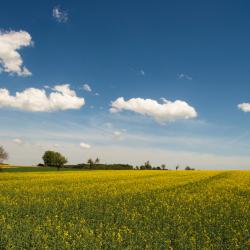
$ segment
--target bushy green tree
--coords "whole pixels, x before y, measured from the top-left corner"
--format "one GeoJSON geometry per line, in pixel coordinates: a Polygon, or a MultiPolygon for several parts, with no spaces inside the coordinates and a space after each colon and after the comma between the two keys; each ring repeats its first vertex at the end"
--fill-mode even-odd
{"type": "Polygon", "coordinates": [[[152,169],[152,167],[149,161],[146,161],[144,165],[146,170],[147,168],[148,170],[152,169]]]}
{"type": "Polygon", "coordinates": [[[196,169],[189,167],[191,166],[186,166],[185,170],[194,170],[196,169]]]}
{"type": "Polygon", "coordinates": [[[97,157],[95,160],[95,164],[99,164],[100,163],[100,159],[97,157]]]}
{"type": "Polygon", "coordinates": [[[162,164],[161,167],[162,170],[165,170],[166,169],[166,165],[164,164],[162,164]]]}
{"type": "Polygon", "coordinates": [[[152,169],[152,167],[149,161],[147,161],[144,163],[145,164],[141,166],[140,169],[143,170],[148,170],[152,169]]]}
{"type": "Polygon", "coordinates": [[[94,162],[90,157],[87,162],[88,165],[89,163],[89,167],[92,168],[94,164],[94,162]]]}
{"type": "Polygon", "coordinates": [[[62,155],[58,152],[52,151],[46,151],[43,156],[44,164],[46,166],[53,167],[57,167],[59,171],[59,169],[64,166],[63,165],[67,163],[67,159],[62,155]]]}

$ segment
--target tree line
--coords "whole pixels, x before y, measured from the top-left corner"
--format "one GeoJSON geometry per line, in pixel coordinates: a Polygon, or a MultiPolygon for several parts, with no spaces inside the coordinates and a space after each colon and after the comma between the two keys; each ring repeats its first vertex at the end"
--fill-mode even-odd
{"type": "Polygon", "coordinates": [[[90,158],[88,159],[86,163],[77,164],[73,165],[66,165],[67,161],[66,157],[65,157],[61,154],[59,152],[51,151],[46,151],[43,156],[42,159],[43,157],[44,164],[38,164],[39,166],[52,167],[56,167],[59,171],[61,167],[68,168],[74,168],[90,170],[112,170],[110,169],[117,170],[128,170],[133,169],[133,166],[128,164],[102,164],[100,163],[100,159],[98,157],[94,160],[90,158]]]}
{"type": "MultiPolygon", "coordinates": [[[[91,158],[88,159],[86,163],[77,164],[73,165],[66,165],[67,161],[68,162],[67,158],[60,153],[59,152],[48,150],[50,151],[46,151],[42,157],[44,163],[39,163],[38,166],[52,167],[56,167],[59,171],[62,167],[67,168],[76,168],[90,170],[130,170],[134,169],[139,170],[171,170],[165,167],[167,166],[164,164],[155,167],[151,165],[150,161],[146,161],[143,165],[134,167],[132,165],[126,164],[106,164],[100,163],[100,159],[98,157],[94,160],[91,158]]],[[[1,146],[0,147],[0,164],[3,164],[4,161],[8,159],[8,154],[5,149],[1,146]]],[[[185,170],[195,170],[195,169],[188,166],[187,167],[186,165],[185,170]]],[[[174,170],[178,170],[180,167],[177,165],[174,170]]]]}
{"type": "MultiPolygon", "coordinates": [[[[149,161],[146,161],[143,165],[134,167],[132,165],[126,164],[102,164],[100,163],[100,159],[98,157],[94,160],[90,157],[87,161],[87,163],[83,163],[74,165],[64,165],[67,163],[67,159],[64,156],[57,152],[51,151],[46,151],[43,156],[44,164],[38,164],[41,166],[57,167],[59,171],[60,167],[74,168],[94,170],[130,170],[134,169],[139,170],[169,170],[164,163],[161,166],[153,167],[149,161]]],[[[195,169],[188,166],[187,167],[186,165],[185,170],[195,170],[195,169]]],[[[177,166],[176,165],[175,170],[177,170],[181,167],[177,166]]]]}

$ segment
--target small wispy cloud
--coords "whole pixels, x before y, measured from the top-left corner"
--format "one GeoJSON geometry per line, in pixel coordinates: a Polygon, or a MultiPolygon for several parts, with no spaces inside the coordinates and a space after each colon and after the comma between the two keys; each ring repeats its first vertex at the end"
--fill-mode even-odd
{"type": "Polygon", "coordinates": [[[189,75],[183,73],[179,73],[181,74],[178,74],[178,78],[179,80],[183,79],[191,81],[192,80],[194,79],[189,75]]]}
{"type": "Polygon", "coordinates": [[[86,143],[82,142],[79,144],[80,148],[85,149],[90,149],[91,147],[92,146],[86,143]]]}
{"type": "Polygon", "coordinates": [[[84,84],[83,86],[83,90],[87,92],[91,92],[92,90],[91,86],[88,84],[84,84]]]}
{"type": "Polygon", "coordinates": [[[141,69],[140,71],[140,75],[143,76],[145,76],[145,71],[141,69]]]}
{"type": "Polygon", "coordinates": [[[244,112],[250,112],[250,103],[240,103],[242,104],[238,104],[238,108],[244,112]]]}
{"type": "Polygon", "coordinates": [[[113,127],[113,124],[109,122],[107,122],[103,124],[104,127],[110,129],[113,127]]]}
{"type": "Polygon", "coordinates": [[[121,131],[114,131],[113,134],[114,138],[117,139],[121,139],[123,134],[122,133],[121,131]]]}
{"type": "Polygon", "coordinates": [[[16,138],[12,140],[14,141],[13,142],[18,145],[20,145],[24,143],[23,140],[19,139],[21,138],[16,138]]]}
{"type": "Polygon", "coordinates": [[[52,16],[54,17],[57,22],[62,23],[66,23],[68,20],[68,12],[64,10],[61,9],[60,6],[55,6],[52,11],[52,16]]]}
{"type": "Polygon", "coordinates": [[[126,130],[124,129],[120,130],[117,130],[113,132],[113,135],[114,139],[120,140],[124,138],[126,133],[126,130]]]}

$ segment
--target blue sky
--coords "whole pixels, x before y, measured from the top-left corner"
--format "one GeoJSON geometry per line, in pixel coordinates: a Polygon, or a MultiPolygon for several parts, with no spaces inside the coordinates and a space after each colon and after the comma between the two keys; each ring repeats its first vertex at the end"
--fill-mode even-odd
{"type": "MultiPolygon", "coordinates": [[[[0,66],[2,70],[0,74],[0,88],[9,91],[9,96],[15,97],[16,93],[32,88],[45,91],[48,97],[50,93],[62,93],[53,87],[69,84],[69,89],[75,91],[74,107],[61,109],[60,105],[48,110],[44,107],[38,112],[27,108],[27,103],[22,103],[22,107],[12,106],[0,95],[0,142],[9,151],[10,157],[9,161],[16,164],[35,164],[41,161],[41,157],[45,149],[53,149],[64,153],[72,163],[83,162],[89,158],[99,156],[103,162],[126,162],[140,165],[148,159],[155,165],[164,163],[171,167],[178,164],[182,166],[191,165],[197,168],[235,168],[250,169],[250,115],[247,108],[242,111],[237,105],[250,102],[250,62],[250,3],[246,1],[99,1],[91,1],[18,1],[2,3],[0,11],[0,66]],[[3,58],[6,54],[1,46],[1,36],[23,31],[30,35],[32,42],[16,50],[22,59],[21,68],[26,67],[33,75],[18,75],[17,71],[5,67],[3,58]],[[187,110],[178,116],[171,112],[177,108],[175,100],[180,100],[188,105],[187,110]],[[116,104],[116,113],[110,112],[111,104],[120,97],[124,97],[124,102],[116,104]],[[84,83],[92,87],[90,92],[83,90],[84,83]],[[167,99],[173,107],[172,111],[161,98],[167,99]],[[134,102],[143,107],[134,109],[134,102]],[[80,147],[80,143],[86,143],[89,147],[80,147]],[[84,105],[79,104],[84,97],[84,105]],[[148,99],[154,102],[143,102],[148,99]]],[[[32,96],[32,100],[36,102],[36,96],[32,96]]]]}

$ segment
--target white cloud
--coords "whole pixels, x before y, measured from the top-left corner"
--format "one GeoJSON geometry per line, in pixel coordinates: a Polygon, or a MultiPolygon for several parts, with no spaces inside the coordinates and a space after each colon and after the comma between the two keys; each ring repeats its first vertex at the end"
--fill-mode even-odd
{"type": "Polygon", "coordinates": [[[103,124],[104,127],[110,129],[113,127],[113,124],[109,122],[107,122],[103,124]]]}
{"type": "Polygon", "coordinates": [[[68,15],[67,11],[62,10],[60,7],[61,6],[55,6],[52,11],[52,14],[56,21],[60,23],[66,23],[68,20],[68,15]]]}
{"type": "Polygon", "coordinates": [[[91,92],[92,90],[90,86],[91,85],[85,84],[83,86],[83,90],[87,92],[91,92]]]}
{"type": "Polygon", "coordinates": [[[122,132],[120,131],[114,131],[113,134],[116,139],[120,139],[122,136],[122,132]]]}
{"type": "Polygon", "coordinates": [[[82,142],[81,141],[80,146],[82,149],[90,149],[91,147],[92,146],[86,143],[82,142]]]}
{"type": "Polygon", "coordinates": [[[113,132],[113,135],[114,139],[120,140],[124,138],[126,131],[124,128],[123,130],[119,131],[117,130],[113,132]]]}
{"type": "Polygon", "coordinates": [[[17,138],[13,139],[13,142],[19,145],[23,144],[23,140],[19,139],[20,138],[17,138]]]}
{"type": "Polygon", "coordinates": [[[45,89],[30,88],[26,89],[22,92],[18,92],[12,97],[7,89],[0,89],[0,108],[12,108],[26,111],[35,112],[50,112],[62,110],[73,109],[80,109],[85,103],[84,98],[78,97],[74,91],[70,89],[70,84],[66,84],[62,85],[57,85],[53,88],[51,93],[49,94],[46,93],[45,89]]]}
{"type": "Polygon", "coordinates": [[[192,79],[192,77],[186,74],[182,73],[178,75],[178,79],[185,79],[191,81],[192,79]]]}
{"type": "Polygon", "coordinates": [[[245,112],[250,112],[250,103],[240,103],[242,104],[238,104],[238,108],[245,112]]]}
{"type": "Polygon", "coordinates": [[[145,76],[145,71],[144,70],[140,70],[140,75],[145,76]]]}
{"type": "Polygon", "coordinates": [[[154,118],[158,122],[162,123],[166,122],[173,121],[180,119],[184,119],[195,118],[197,114],[196,110],[186,102],[179,100],[173,101],[175,102],[168,101],[164,98],[164,103],[159,103],[155,100],[150,99],[134,98],[125,101],[123,97],[121,97],[111,103],[110,113],[120,112],[124,110],[132,111],[139,114],[148,116],[154,118]]]}
{"type": "Polygon", "coordinates": [[[0,32],[0,65],[2,65],[2,67],[0,71],[8,72],[13,74],[14,73],[20,76],[27,76],[31,75],[31,72],[24,66],[23,65],[23,61],[21,56],[18,51],[20,49],[23,47],[27,47],[32,45],[32,39],[29,33],[25,31],[19,31],[17,32],[13,31],[10,31],[6,32],[0,32]]]}

